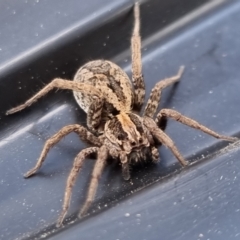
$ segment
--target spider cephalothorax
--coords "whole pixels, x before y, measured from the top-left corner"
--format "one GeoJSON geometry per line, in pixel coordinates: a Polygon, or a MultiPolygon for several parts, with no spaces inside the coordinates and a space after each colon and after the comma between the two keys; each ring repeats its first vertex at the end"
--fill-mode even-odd
{"type": "Polygon", "coordinates": [[[105,145],[108,147],[110,155],[115,158],[120,158],[122,164],[124,163],[125,167],[123,167],[123,176],[127,181],[130,177],[128,165],[136,163],[146,159],[147,157],[157,159],[155,152],[152,156],[150,148],[155,145],[151,135],[143,123],[143,119],[137,115],[133,113],[124,113],[124,112],[115,116],[105,124],[104,134],[105,138],[105,145]]]}
{"type": "Polygon", "coordinates": [[[144,131],[142,122],[141,120],[138,116],[131,113],[127,114],[126,113],[122,113],[115,116],[105,124],[105,137],[113,143],[118,151],[124,151],[127,155],[131,153],[133,149],[138,149],[144,146],[147,147],[149,146],[149,142],[144,131]]]}
{"type": "Polygon", "coordinates": [[[122,166],[123,176],[127,181],[130,177],[129,165],[150,159],[156,163],[159,159],[157,147],[163,144],[168,147],[183,166],[187,166],[187,163],[179,152],[174,143],[164,132],[166,121],[169,117],[186,125],[200,130],[217,138],[229,141],[235,141],[237,138],[220,135],[195,121],[178,113],[177,111],[169,109],[163,109],[156,115],[156,119],[153,120],[155,114],[161,97],[161,91],[166,87],[177,82],[180,78],[183,72],[183,67],[180,68],[177,75],[167,79],[158,82],[153,89],[148,100],[142,116],[138,115],[144,102],[145,92],[145,87],[142,75],[141,56],[141,41],[139,33],[140,28],[139,5],[137,2],[134,8],[135,23],[131,39],[132,59],[132,83],[127,75],[122,69],[112,62],[104,60],[98,60],[89,62],[82,66],[77,72],[73,81],[56,78],[35,95],[23,104],[6,112],[6,114],[11,114],[21,110],[29,106],[54,88],[68,89],[73,90],[75,99],[80,106],[87,114],[87,125],[89,130],[78,124],[69,125],[64,127],[58,132],[46,141],[45,145],[35,167],[26,173],[25,178],[33,175],[41,166],[49,150],[65,136],[70,133],[74,132],[79,135],[81,139],[94,145],[82,150],[76,157],[70,173],[67,182],[63,205],[63,209],[58,221],[58,225],[61,224],[67,212],[70,202],[72,191],[77,175],[81,168],[86,157],[93,153],[97,153],[97,159],[94,167],[86,201],[81,210],[79,215],[84,215],[94,199],[96,192],[99,178],[104,168],[107,158],[111,157],[119,160],[122,166]],[[133,109],[138,109],[138,114],[135,110],[133,114],[133,109]]]}

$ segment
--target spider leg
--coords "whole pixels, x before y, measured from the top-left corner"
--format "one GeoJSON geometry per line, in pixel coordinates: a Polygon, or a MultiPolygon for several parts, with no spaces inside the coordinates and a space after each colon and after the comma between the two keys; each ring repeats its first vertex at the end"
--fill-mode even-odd
{"type": "Polygon", "coordinates": [[[101,141],[91,133],[85,128],[84,127],[80,125],[75,124],[73,125],[69,125],[64,127],[50,138],[47,140],[44,146],[40,156],[34,168],[33,168],[27,172],[24,176],[26,178],[30,177],[32,175],[40,168],[44,161],[50,149],[64,137],[68,134],[72,132],[74,132],[78,134],[82,140],[87,141],[97,146],[101,146],[101,141]]]}
{"type": "Polygon", "coordinates": [[[99,179],[101,175],[103,170],[106,163],[106,160],[108,156],[108,151],[106,147],[106,146],[103,145],[98,151],[97,161],[96,162],[93,170],[89,187],[87,197],[83,206],[81,210],[80,209],[79,217],[83,216],[85,214],[92,203],[95,197],[98,185],[99,179]]]}
{"type": "Polygon", "coordinates": [[[148,117],[144,117],[144,122],[145,126],[149,129],[153,136],[161,143],[170,149],[174,155],[178,160],[181,164],[183,166],[189,165],[188,164],[186,160],[185,162],[185,160],[176,147],[174,143],[170,137],[160,129],[158,127],[154,121],[154,120],[148,117]]]}
{"type": "Polygon", "coordinates": [[[165,119],[163,118],[171,118],[188,126],[202,131],[218,139],[220,139],[232,142],[233,142],[239,139],[235,137],[230,137],[222,135],[221,135],[210,129],[201,124],[194,120],[185,116],[174,110],[170,109],[162,109],[157,115],[156,120],[155,120],[157,124],[161,124],[161,121],[165,119]]]}
{"type": "Polygon", "coordinates": [[[59,227],[61,225],[68,210],[70,203],[71,196],[73,187],[76,181],[77,176],[79,172],[82,167],[84,161],[87,156],[98,151],[98,147],[88,147],[90,148],[83,149],[76,157],[74,161],[74,163],[69,175],[66,186],[63,205],[61,214],[60,215],[57,222],[57,227],[59,227]]]}
{"type": "MultiPolygon", "coordinates": [[[[147,116],[152,118],[156,112],[157,109],[161,98],[161,94],[162,90],[170,85],[174,84],[174,83],[178,82],[182,75],[185,67],[181,66],[177,74],[177,75],[174,76],[160,81],[156,84],[152,90],[146,106],[144,110],[143,116],[147,116]]],[[[165,129],[160,128],[163,130],[165,129]]]]}
{"type": "Polygon", "coordinates": [[[58,78],[56,78],[31,98],[28,100],[23,104],[11,109],[6,112],[6,115],[12,114],[16,112],[20,111],[31,105],[50,91],[55,88],[60,89],[67,89],[80,92],[85,92],[83,93],[88,94],[90,95],[92,99],[92,103],[90,107],[89,106],[89,111],[87,117],[87,122],[88,126],[91,130],[95,130],[95,129],[99,124],[101,120],[101,115],[103,103],[103,97],[100,91],[99,91],[94,87],[90,85],[85,84],[74,81],[66,80],[58,78]]]}
{"type": "Polygon", "coordinates": [[[156,163],[160,161],[159,152],[157,148],[153,146],[151,148],[152,159],[154,163],[156,163]]]}
{"type": "Polygon", "coordinates": [[[130,178],[130,172],[128,160],[126,154],[122,153],[120,156],[120,160],[122,167],[122,173],[124,180],[129,180],[130,178]]]}
{"type": "Polygon", "coordinates": [[[141,109],[145,96],[145,86],[142,74],[141,50],[141,38],[139,33],[140,31],[140,13],[139,4],[137,1],[134,6],[134,28],[132,34],[131,42],[132,58],[132,80],[134,88],[134,102],[133,107],[138,110],[141,109]]]}

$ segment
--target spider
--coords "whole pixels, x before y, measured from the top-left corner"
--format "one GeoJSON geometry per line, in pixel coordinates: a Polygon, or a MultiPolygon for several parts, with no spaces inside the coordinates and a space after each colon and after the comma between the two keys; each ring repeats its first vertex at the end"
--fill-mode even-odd
{"type": "Polygon", "coordinates": [[[158,82],[152,90],[149,99],[141,117],[139,113],[144,102],[145,94],[145,86],[142,74],[141,53],[140,22],[140,16],[139,3],[135,3],[134,8],[134,26],[131,39],[132,63],[132,84],[126,73],[118,66],[112,62],[105,60],[101,60],[91,61],[82,66],[77,72],[73,81],[56,78],[23,104],[11,109],[5,113],[8,115],[20,111],[29,106],[54,88],[72,90],[75,98],[77,102],[87,115],[87,125],[88,129],[78,124],[69,125],[64,127],[46,141],[40,156],[35,166],[24,175],[27,178],[33,175],[42,165],[50,149],[69,133],[74,132],[84,141],[91,143],[93,146],[87,148],[80,151],[74,160],[73,166],[67,180],[62,211],[57,222],[57,226],[61,225],[68,210],[73,187],[77,176],[86,158],[94,152],[97,156],[96,162],[92,174],[86,200],[79,214],[80,217],[86,214],[95,197],[100,176],[103,171],[107,158],[119,159],[122,169],[123,179],[130,180],[130,171],[129,166],[137,163],[146,159],[152,159],[153,162],[159,162],[159,153],[157,147],[162,144],[169,148],[183,167],[189,163],[182,156],[169,136],[164,133],[168,117],[190,127],[198,129],[216,138],[228,141],[234,141],[238,138],[225,136],[221,135],[202,125],[196,121],[183,115],[176,111],[171,109],[162,109],[156,114],[161,96],[161,91],[168,86],[178,82],[184,70],[183,65],[175,76],[158,82]],[[157,117],[153,120],[155,113],[157,117]]]}

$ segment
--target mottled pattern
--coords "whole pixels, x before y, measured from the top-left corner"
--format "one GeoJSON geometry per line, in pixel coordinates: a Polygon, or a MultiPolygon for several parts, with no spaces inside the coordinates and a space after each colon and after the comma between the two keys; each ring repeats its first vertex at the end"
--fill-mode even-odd
{"type": "MultiPolygon", "coordinates": [[[[130,111],[133,101],[133,97],[132,86],[130,81],[126,73],[119,67],[115,64],[109,61],[103,60],[96,60],[88,63],[81,67],[74,77],[74,81],[75,81],[89,85],[91,85],[95,88],[101,92],[104,100],[104,108],[106,113],[112,113],[115,110],[120,111],[130,111]],[[109,104],[114,107],[114,110],[111,108],[109,110],[109,104]]],[[[74,91],[74,95],[76,100],[83,110],[87,113],[92,102],[91,96],[87,96],[81,92],[74,91]]]]}
{"type": "Polygon", "coordinates": [[[130,119],[134,124],[136,127],[137,131],[141,134],[145,133],[144,132],[141,118],[137,115],[132,113],[128,113],[127,115],[128,115],[130,119]]]}

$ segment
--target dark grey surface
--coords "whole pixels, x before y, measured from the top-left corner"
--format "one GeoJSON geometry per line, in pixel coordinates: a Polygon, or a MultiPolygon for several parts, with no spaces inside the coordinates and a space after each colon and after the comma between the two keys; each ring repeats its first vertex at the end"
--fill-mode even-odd
{"type": "Polygon", "coordinates": [[[228,152],[224,155],[215,156],[214,159],[209,158],[200,165],[196,165],[171,178],[160,181],[149,187],[132,194],[109,209],[78,224],[76,224],[62,232],[50,238],[51,240],[60,239],[78,239],[84,236],[84,239],[132,239],[151,240],[162,239],[169,240],[176,239],[180,240],[191,239],[235,239],[239,239],[240,235],[239,231],[240,209],[240,205],[238,192],[240,183],[240,166],[239,159],[240,155],[239,146],[239,142],[232,150],[224,149],[228,152]]]}
{"type": "Polygon", "coordinates": [[[100,0],[101,1],[93,0],[89,1],[90,4],[86,4],[82,1],[74,0],[65,1],[51,0],[36,0],[32,1],[26,0],[9,0],[9,1],[0,1],[1,14],[0,18],[1,24],[1,52],[0,59],[1,65],[5,63],[7,64],[12,60],[16,61],[16,57],[20,57],[24,59],[27,56],[31,55],[38,50],[56,41],[60,38],[65,38],[78,29],[78,35],[82,35],[90,29],[96,28],[112,18],[119,10],[123,11],[126,6],[129,6],[129,1],[125,0],[118,1],[100,0]]]}
{"type": "MultiPolygon", "coordinates": [[[[71,78],[79,65],[86,61],[100,57],[113,59],[130,74],[129,49],[129,39],[131,32],[132,20],[131,1],[115,1],[110,5],[101,0],[102,8],[89,4],[89,11],[73,7],[63,0],[56,11],[61,12],[61,26],[50,21],[51,17],[47,11],[54,12],[44,5],[50,1],[40,1],[30,5],[34,8],[39,3],[46,12],[46,17],[41,19],[48,25],[48,34],[40,36],[39,41],[24,42],[24,38],[19,40],[16,49],[12,44],[17,38],[0,38],[0,44],[4,43],[4,53],[1,57],[0,74],[0,196],[0,239],[42,238],[65,239],[172,239],[240,239],[239,166],[239,155],[238,146],[224,154],[218,152],[228,144],[169,120],[167,131],[183,155],[190,160],[198,163],[181,172],[178,163],[168,150],[163,147],[160,151],[162,161],[157,165],[149,164],[132,169],[132,181],[126,182],[122,179],[120,167],[115,163],[109,164],[103,174],[95,202],[89,212],[90,217],[77,222],[75,216],[84,200],[94,160],[86,161],[75,188],[69,212],[70,218],[62,229],[55,229],[54,225],[61,208],[66,179],[74,157],[85,145],[72,133],[51,150],[45,163],[37,175],[25,181],[21,176],[34,165],[47,138],[65,125],[75,123],[85,124],[85,114],[78,108],[70,92],[53,92],[30,108],[11,116],[3,115],[6,110],[24,101],[54,77],[71,78]],[[42,45],[48,39],[72,27],[78,26],[64,36],[60,35],[47,45],[42,45]],[[62,18],[69,11],[84,11],[80,18],[62,18]],[[30,55],[26,55],[23,62],[18,62],[18,55],[31,49],[30,55]],[[94,16],[93,7],[100,13],[98,18],[87,20],[89,16],[94,16]],[[41,51],[31,52],[35,46],[40,46],[41,51]],[[16,58],[13,65],[2,64],[16,58]]],[[[180,5],[170,1],[161,5],[158,1],[146,1],[142,7],[143,57],[143,66],[148,96],[151,89],[158,80],[175,74],[180,65],[186,65],[186,70],[179,84],[164,91],[161,106],[175,109],[217,131],[227,135],[239,135],[240,73],[239,69],[240,55],[239,39],[240,5],[239,1],[212,1],[201,8],[199,1],[185,1],[180,5]],[[159,11],[171,17],[159,20],[159,11]]],[[[30,16],[36,16],[36,22],[32,21],[28,28],[31,33],[35,32],[35,24],[40,24],[37,13],[31,12],[30,16]]],[[[11,19],[1,6],[8,6],[1,1],[0,8],[6,15],[0,14],[0,18],[11,19]]],[[[11,9],[22,9],[23,17],[25,8],[13,1],[11,9]]],[[[6,29],[1,30],[1,34],[12,36],[6,29]]],[[[4,22],[14,26],[16,22],[8,20],[4,22]]]]}

